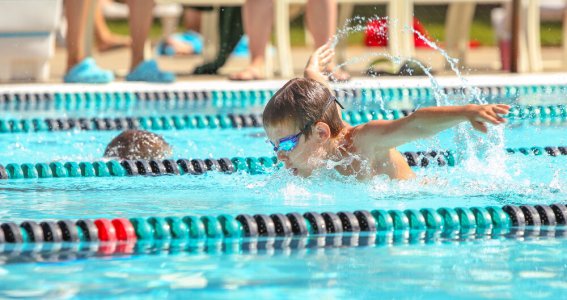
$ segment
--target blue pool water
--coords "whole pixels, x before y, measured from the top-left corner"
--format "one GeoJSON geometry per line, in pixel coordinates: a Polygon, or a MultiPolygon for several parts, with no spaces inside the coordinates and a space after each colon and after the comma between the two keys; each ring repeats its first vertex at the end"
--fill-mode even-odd
{"type": "MultiPolygon", "coordinates": [[[[567,299],[567,239],[564,230],[544,228],[535,233],[513,236],[484,233],[434,237],[386,237],[390,242],[351,247],[346,243],[322,247],[284,248],[261,246],[256,249],[227,250],[223,243],[182,248],[167,244],[129,254],[112,255],[84,250],[48,251],[49,245],[34,245],[21,248],[5,247],[0,252],[0,298],[97,298],[101,297],[241,299],[253,297],[274,298],[320,297],[326,299],[364,298],[403,299],[475,299],[544,298],[567,299]]],[[[504,147],[567,146],[566,122],[544,122],[539,124],[520,122],[509,123],[503,130],[503,145],[492,146],[492,152],[462,161],[455,167],[433,167],[416,170],[418,179],[400,182],[378,177],[364,183],[324,170],[313,179],[295,178],[284,170],[258,175],[243,174],[229,175],[213,172],[200,176],[129,177],[0,180],[0,222],[34,220],[118,218],[169,216],[306,212],[423,208],[565,203],[567,196],[567,157],[506,155],[504,147]]],[[[0,164],[59,161],[93,161],[101,159],[105,146],[119,132],[72,131],[64,132],[3,134],[0,139],[0,164]]],[[[198,158],[273,155],[261,128],[247,129],[157,131],[173,146],[175,158],[198,158]]],[[[456,130],[448,130],[432,138],[399,147],[403,151],[463,148],[456,130]]],[[[56,116],[56,112],[19,114],[12,112],[9,117],[56,116]]],[[[72,117],[106,115],[93,111],[65,113],[72,117]]],[[[487,143],[494,140],[494,136],[475,135],[475,143],[487,143]]],[[[259,111],[257,108],[241,108],[242,112],[259,111]]],[[[203,113],[218,111],[209,108],[198,110],[203,113]]],[[[143,115],[148,112],[138,111],[130,115],[143,115]]],[[[194,113],[194,109],[175,113],[194,113]]],[[[503,99],[510,104],[515,99],[503,99]]]]}
{"type": "MultiPolygon", "coordinates": [[[[120,131],[71,131],[67,132],[55,132],[47,134],[31,133],[4,134],[0,140],[0,147],[7,150],[0,153],[0,161],[5,162],[29,163],[60,161],[93,161],[101,158],[109,141],[120,133],[120,131]]],[[[153,131],[163,136],[166,141],[172,145],[174,157],[195,158],[249,156],[270,156],[274,155],[272,148],[266,139],[263,129],[259,128],[246,128],[242,129],[223,129],[207,130],[193,129],[183,130],[153,131]]],[[[534,125],[526,122],[509,124],[505,127],[504,134],[505,147],[513,148],[539,146],[538,147],[567,145],[567,135],[563,134],[567,126],[567,122],[534,125]]],[[[456,149],[455,130],[447,130],[432,138],[419,141],[400,147],[400,151],[411,151],[431,149],[456,149]]],[[[479,140],[487,140],[486,136],[478,135],[479,140]]]]}
{"type": "Polygon", "coordinates": [[[285,252],[260,251],[255,254],[217,254],[187,253],[169,254],[165,251],[149,255],[108,258],[93,257],[63,262],[19,263],[5,265],[0,270],[3,276],[1,297],[66,298],[71,297],[88,298],[111,297],[170,298],[248,299],[252,296],[267,298],[296,298],[300,297],[332,299],[361,298],[376,299],[539,299],[543,298],[564,299],[566,286],[565,279],[566,239],[535,239],[518,242],[514,240],[490,240],[408,245],[388,247],[332,248],[285,252]]]}

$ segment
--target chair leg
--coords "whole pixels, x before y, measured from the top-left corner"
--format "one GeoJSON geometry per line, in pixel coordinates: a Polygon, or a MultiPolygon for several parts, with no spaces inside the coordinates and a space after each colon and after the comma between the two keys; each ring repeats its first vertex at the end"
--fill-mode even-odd
{"type": "Polygon", "coordinates": [[[274,57],[271,44],[269,43],[268,43],[265,48],[265,55],[264,72],[265,76],[266,74],[266,79],[269,79],[273,78],[274,72],[274,57]]]}
{"type": "Polygon", "coordinates": [[[567,69],[567,0],[565,0],[565,6],[563,10],[563,30],[562,45],[563,51],[562,55],[563,69],[567,69]]]}
{"type": "Polygon", "coordinates": [[[415,47],[413,27],[413,6],[410,0],[398,0],[398,8],[400,15],[400,37],[401,47],[400,52],[403,57],[415,57],[415,47]]]}
{"type": "Polygon", "coordinates": [[[205,61],[210,61],[214,59],[216,55],[217,51],[217,46],[219,43],[219,36],[217,30],[219,15],[219,11],[218,7],[214,7],[211,11],[202,11],[201,22],[201,28],[204,41],[207,41],[204,43],[203,56],[205,61]]]}
{"type": "Polygon", "coordinates": [[[162,33],[162,38],[166,38],[172,34],[176,31],[177,25],[179,22],[179,18],[175,16],[164,16],[166,17],[161,17],[162,33]]]}
{"type": "Polygon", "coordinates": [[[87,19],[85,29],[84,40],[85,54],[88,58],[88,56],[92,56],[93,45],[94,43],[93,39],[94,35],[94,14],[96,9],[99,9],[97,8],[98,2],[96,1],[91,1],[91,4],[89,10],[88,8],[87,19]]]}
{"type": "MultiPolygon", "coordinates": [[[[449,9],[447,15],[445,29],[446,27],[446,49],[449,56],[458,58],[460,65],[466,65],[466,56],[469,46],[470,34],[470,30],[474,15],[476,4],[474,3],[454,3],[449,5],[449,9]]],[[[450,65],[446,64],[446,69],[450,69],[450,65]]]]}
{"type": "Polygon", "coordinates": [[[37,62],[36,63],[36,72],[35,79],[38,81],[45,82],[49,79],[50,71],[50,65],[49,60],[41,61],[41,60],[37,62]]]}
{"type": "Polygon", "coordinates": [[[517,34],[519,41],[518,62],[518,66],[517,73],[524,73],[529,72],[531,67],[528,52],[529,47],[528,46],[526,29],[527,19],[528,11],[527,13],[528,6],[525,1],[520,1],[519,8],[519,19],[520,27],[517,32],[512,32],[512,34],[517,34]]]}
{"type": "MultiPolygon", "coordinates": [[[[392,0],[388,2],[388,46],[390,54],[394,57],[398,57],[403,60],[408,58],[414,56],[414,48],[413,31],[410,29],[413,28],[412,14],[413,10],[413,2],[409,0],[392,0]]],[[[400,66],[401,62],[397,63],[393,61],[393,64],[396,69],[400,66]]]]}
{"type": "MultiPolygon", "coordinates": [[[[351,18],[354,8],[354,4],[340,4],[339,7],[338,19],[339,21],[338,28],[344,28],[349,18],[351,18]]],[[[348,39],[349,38],[345,37],[341,40],[340,40],[336,46],[336,54],[337,61],[342,62],[346,61],[347,57],[346,56],[346,52],[348,44],[348,39]]]]}
{"type": "Polygon", "coordinates": [[[150,39],[147,39],[144,43],[144,50],[143,55],[145,60],[148,60],[153,58],[154,56],[154,52],[152,51],[152,47],[150,39]]]}
{"type": "Polygon", "coordinates": [[[5,58],[4,57],[1,61],[0,59],[0,82],[9,82],[11,79],[11,72],[12,74],[11,65],[11,61],[5,58]]]}
{"type": "Polygon", "coordinates": [[[540,72],[543,70],[541,49],[540,32],[540,0],[529,0],[527,9],[527,13],[525,25],[526,27],[525,31],[527,35],[527,42],[528,58],[531,72],[540,72]]]}
{"type": "Polygon", "coordinates": [[[274,4],[274,9],[276,33],[276,40],[278,52],[280,73],[282,77],[293,77],[293,65],[292,61],[290,45],[289,20],[289,3],[284,0],[276,0],[274,4]]]}
{"type": "Polygon", "coordinates": [[[400,57],[400,31],[399,26],[400,19],[399,4],[399,0],[391,0],[388,4],[387,12],[388,18],[388,46],[390,54],[394,57],[400,57]]]}

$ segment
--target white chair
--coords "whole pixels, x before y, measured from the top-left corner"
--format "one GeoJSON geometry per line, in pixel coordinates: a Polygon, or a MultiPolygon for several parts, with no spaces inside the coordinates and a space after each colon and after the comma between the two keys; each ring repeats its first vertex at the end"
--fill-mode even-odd
{"type": "MultiPolygon", "coordinates": [[[[462,65],[466,65],[466,58],[468,50],[470,31],[475,9],[477,4],[504,4],[510,6],[512,0],[412,0],[412,5],[429,4],[449,4],[449,8],[446,21],[446,50],[450,56],[458,58],[462,65]]],[[[540,36],[539,4],[540,0],[520,0],[520,23],[523,25],[519,28],[520,52],[518,59],[519,72],[538,72],[542,70],[540,36]]],[[[567,41],[567,22],[564,22],[564,36],[563,41],[567,41]]],[[[559,0],[544,0],[548,3],[555,2],[559,0]]],[[[564,47],[564,56],[567,55],[567,48],[564,47]]],[[[563,19],[567,19],[566,15],[563,19]]]]}
{"type": "MultiPolygon", "coordinates": [[[[466,65],[468,48],[469,48],[470,32],[475,10],[477,4],[500,4],[509,2],[512,0],[411,0],[410,8],[412,12],[415,5],[444,5],[449,4],[449,8],[447,12],[445,27],[446,32],[445,37],[445,49],[449,56],[457,58],[461,65],[466,65]]],[[[449,67],[448,63],[445,67],[449,67]]],[[[414,51],[412,48],[412,54],[414,51]]]]}
{"type": "Polygon", "coordinates": [[[62,0],[2,0],[0,4],[0,81],[19,80],[37,80],[44,81],[49,78],[49,61],[54,53],[55,34],[62,10],[62,0]]]}
{"type": "MultiPolygon", "coordinates": [[[[525,22],[525,32],[521,37],[521,49],[524,53],[521,54],[524,63],[520,65],[522,71],[540,72],[546,67],[551,66],[555,67],[560,66],[567,69],[567,0],[547,0],[543,1],[537,0],[529,0],[522,3],[523,6],[521,19],[525,22]],[[540,20],[563,21],[563,31],[562,44],[563,52],[562,61],[544,60],[541,52],[540,29],[540,20]]],[[[499,39],[504,40],[509,39],[511,30],[509,25],[511,12],[511,8],[508,4],[506,7],[500,8],[493,10],[492,15],[493,26],[499,39]]]]}
{"type": "MultiPolygon", "coordinates": [[[[410,0],[336,0],[340,6],[339,13],[339,29],[343,26],[348,18],[352,16],[352,9],[354,4],[383,4],[387,5],[389,23],[388,26],[389,41],[388,46],[393,56],[407,56],[411,55],[409,42],[407,36],[411,34],[402,29],[410,23],[411,17],[409,7],[410,0]]],[[[282,76],[287,77],[293,76],[293,68],[291,55],[289,26],[289,6],[292,4],[305,4],[307,0],[275,0],[274,8],[275,12],[276,39],[279,59],[280,72],[282,76]]],[[[337,52],[337,56],[340,60],[344,60],[345,56],[345,47],[338,47],[337,52]]]]}

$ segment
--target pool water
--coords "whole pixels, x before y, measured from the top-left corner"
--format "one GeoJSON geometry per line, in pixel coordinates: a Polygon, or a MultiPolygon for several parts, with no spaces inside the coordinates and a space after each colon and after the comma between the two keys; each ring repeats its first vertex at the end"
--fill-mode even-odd
{"type": "Polygon", "coordinates": [[[359,299],[363,298],[402,299],[537,299],[545,298],[565,299],[565,268],[567,239],[548,238],[521,241],[511,240],[479,240],[440,242],[432,244],[415,244],[390,246],[307,249],[296,251],[259,251],[253,254],[192,253],[182,252],[173,254],[163,251],[147,255],[136,255],[110,258],[92,257],[62,262],[32,262],[7,264],[0,269],[3,278],[0,296],[18,298],[84,298],[117,297],[161,298],[247,299],[251,296],[266,298],[288,298],[359,299]]]}
{"type": "MultiPolygon", "coordinates": [[[[8,162],[25,163],[32,163],[58,161],[93,161],[101,159],[107,144],[121,131],[77,131],[53,132],[48,134],[34,133],[1,134],[0,147],[7,150],[0,153],[0,159],[4,164],[8,162]]],[[[248,156],[274,156],[272,149],[262,128],[244,128],[242,129],[221,129],[205,130],[197,129],[175,130],[160,130],[152,131],[162,136],[173,147],[173,158],[196,158],[248,156]]],[[[505,148],[560,146],[567,146],[567,135],[563,134],[567,127],[567,123],[542,123],[534,125],[527,122],[513,122],[505,126],[503,131],[505,148]]],[[[399,151],[411,151],[433,149],[443,149],[452,150],[456,149],[456,139],[454,130],[447,130],[434,137],[418,141],[399,147],[399,151]]],[[[477,134],[478,141],[488,141],[488,137],[477,134]]]]}
{"type": "MultiPolygon", "coordinates": [[[[406,299],[550,298],[564,299],[567,294],[567,235],[564,229],[543,227],[529,234],[496,234],[476,232],[445,236],[365,237],[352,237],[372,242],[326,243],[300,247],[274,247],[265,245],[275,242],[260,241],[257,248],[229,250],[225,242],[187,247],[170,244],[152,245],[147,249],[139,248],[129,254],[108,255],[101,251],[77,250],[53,251],[48,244],[17,247],[5,246],[0,253],[0,298],[97,298],[101,297],[243,299],[252,297],[275,298],[317,297],[327,299],[363,298],[406,299]]],[[[567,157],[507,155],[504,148],[559,146],[567,146],[566,122],[509,122],[499,134],[472,135],[473,144],[487,146],[463,152],[456,167],[415,168],[418,178],[400,182],[379,176],[366,182],[340,176],[331,170],[320,170],[312,179],[295,178],[282,168],[260,175],[209,173],[199,176],[186,176],[25,179],[0,181],[0,222],[8,221],[150,217],[157,216],[264,214],[296,212],[330,212],[381,209],[408,209],[565,203],[567,196],[567,157]],[[502,139],[502,144],[491,144],[502,139]]],[[[0,141],[0,163],[32,163],[58,161],[100,161],[106,145],[119,131],[69,131],[2,134],[0,141]]],[[[156,131],[172,145],[174,158],[190,158],[272,156],[273,152],[261,128],[156,131]]],[[[463,150],[462,135],[455,130],[447,130],[434,137],[399,147],[401,151],[440,149],[463,150]]],[[[36,112],[28,114],[11,113],[9,117],[53,116],[57,114],[36,112]]],[[[102,114],[71,112],[68,116],[76,117],[102,114]]],[[[503,99],[510,104],[518,99],[503,99]]],[[[217,110],[201,110],[208,114],[217,110]]],[[[191,110],[174,113],[195,113],[191,110]]],[[[245,112],[259,109],[241,109],[245,112]]]]}

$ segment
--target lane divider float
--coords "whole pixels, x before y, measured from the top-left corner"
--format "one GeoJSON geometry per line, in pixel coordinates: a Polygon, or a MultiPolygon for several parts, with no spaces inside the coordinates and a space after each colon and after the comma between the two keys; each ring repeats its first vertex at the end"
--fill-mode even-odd
{"type": "Polygon", "coordinates": [[[371,211],[364,210],[333,212],[280,213],[251,215],[245,214],[223,214],[216,216],[174,216],[164,217],[100,219],[61,220],[57,221],[38,221],[28,220],[20,223],[8,222],[0,224],[0,243],[51,243],[74,242],[123,242],[184,240],[205,242],[209,240],[227,239],[289,237],[302,237],[357,233],[376,233],[420,231],[476,231],[482,233],[489,229],[532,228],[566,226],[567,208],[565,204],[557,203],[550,205],[514,205],[478,207],[432,208],[397,210],[376,209],[371,211]]]}
{"type": "MultiPolygon", "coordinates": [[[[282,166],[275,156],[264,156],[262,157],[240,157],[215,159],[211,158],[203,159],[191,159],[139,160],[115,160],[88,162],[63,162],[59,161],[48,163],[22,163],[9,163],[5,165],[0,164],[0,180],[5,179],[65,178],[82,177],[113,177],[136,176],[181,175],[203,175],[210,171],[215,171],[230,174],[242,172],[254,175],[265,174],[276,170],[282,166]]],[[[446,167],[452,167],[456,165],[456,157],[453,151],[443,151],[432,150],[428,151],[408,151],[402,153],[411,167],[429,167],[433,166],[446,167]]],[[[551,156],[567,156],[567,146],[557,147],[536,147],[506,148],[508,154],[518,154],[538,156],[544,155],[551,156]]]]}
{"type": "Polygon", "coordinates": [[[161,254],[178,254],[179,252],[217,254],[221,253],[232,254],[289,255],[294,251],[305,251],[311,249],[322,251],[328,249],[350,247],[375,247],[426,244],[454,244],[469,243],[473,241],[501,240],[505,239],[520,240],[535,240],[567,237],[567,226],[527,226],[529,227],[491,228],[486,227],[466,228],[459,230],[437,230],[375,231],[348,232],[319,235],[304,236],[246,237],[238,238],[230,237],[201,239],[152,239],[140,240],[131,238],[113,241],[96,241],[24,243],[0,243],[0,252],[3,256],[5,263],[17,263],[35,261],[65,261],[95,257],[118,255],[140,254],[144,255],[161,254]]]}
{"type": "MultiPolygon", "coordinates": [[[[262,127],[262,113],[234,114],[208,114],[156,116],[87,118],[58,118],[0,119],[0,133],[10,133],[33,132],[81,130],[87,131],[94,130],[100,131],[136,129],[153,130],[214,129],[243,128],[262,127]]],[[[547,105],[545,106],[513,106],[506,117],[511,121],[528,120],[567,119],[567,105],[547,105]]],[[[352,125],[356,125],[375,120],[394,120],[411,114],[412,110],[394,110],[368,109],[360,111],[344,111],[342,115],[344,120],[352,125]]]]}
{"type": "MultiPolygon", "coordinates": [[[[277,90],[269,89],[203,91],[194,91],[163,89],[152,91],[118,91],[96,92],[74,92],[70,93],[58,92],[0,93],[0,109],[7,111],[26,111],[39,110],[43,111],[52,110],[62,111],[93,110],[97,111],[116,110],[122,111],[126,110],[148,108],[170,108],[175,109],[199,106],[212,107],[242,107],[263,106],[273,95],[277,90]]],[[[340,100],[345,101],[357,100],[363,103],[379,101],[387,101],[410,100],[429,101],[434,100],[434,89],[427,87],[403,88],[370,88],[371,87],[335,89],[335,93],[340,100]]],[[[484,98],[495,98],[516,99],[520,97],[535,95],[554,95],[561,96],[567,94],[567,85],[538,85],[526,86],[487,86],[475,87],[484,98]]],[[[458,87],[443,87],[443,93],[449,96],[469,95],[471,91],[458,87]]]]}

